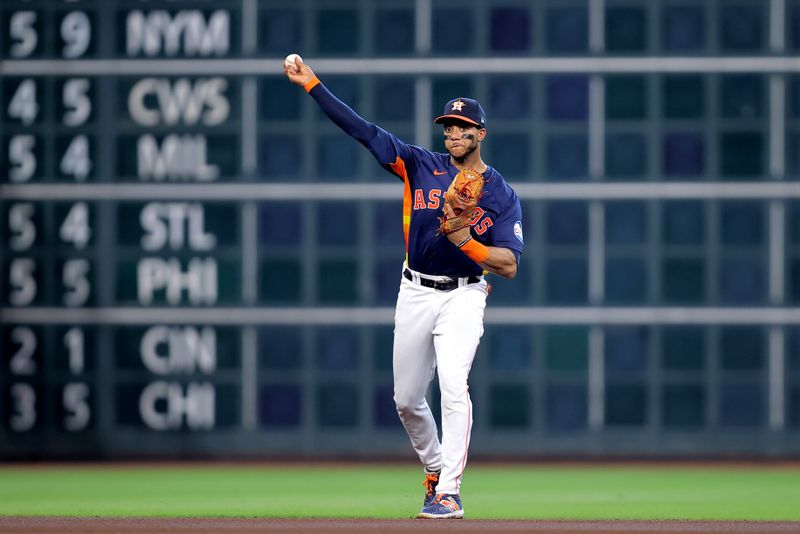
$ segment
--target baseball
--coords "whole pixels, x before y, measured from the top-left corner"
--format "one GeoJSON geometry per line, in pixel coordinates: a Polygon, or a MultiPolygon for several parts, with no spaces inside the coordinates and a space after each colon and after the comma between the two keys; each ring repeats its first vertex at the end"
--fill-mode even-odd
{"type": "Polygon", "coordinates": [[[286,56],[283,64],[294,72],[297,70],[295,60],[298,59],[302,62],[302,58],[299,54],[293,53],[286,56]]]}

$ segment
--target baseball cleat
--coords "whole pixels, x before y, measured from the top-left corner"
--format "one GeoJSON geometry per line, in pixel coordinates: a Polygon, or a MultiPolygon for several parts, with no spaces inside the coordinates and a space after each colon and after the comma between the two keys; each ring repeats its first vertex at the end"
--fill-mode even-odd
{"type": "Polygon", "coordinates": [[[423,484],[425,488],[426,493],[423,504],[423,508],[430,506],[433,502],[436,495],[436,491],[435,491],[439,481],[440,471],[435,472],[426,472],[426,478],[423,484]]]}
{"type": "Polygon", "coordinates": [[[434,499],[431,505],[423,507],[417,517],[431,519],[462,519],[464,516],[464,511],[458,494],[437,494],[434,499]]]}

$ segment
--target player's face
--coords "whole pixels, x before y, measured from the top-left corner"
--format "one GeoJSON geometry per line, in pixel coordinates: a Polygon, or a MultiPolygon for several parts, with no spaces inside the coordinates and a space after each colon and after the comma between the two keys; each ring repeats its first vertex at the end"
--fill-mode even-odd
{"type": "Polygon", "coordinates": [[[464,159],[478,148],[480,142],[485,136],[486,130],[465,122],[456,121],[444,123],[444,142],[445,148],[451,156],[457,159],[464,159]]]}

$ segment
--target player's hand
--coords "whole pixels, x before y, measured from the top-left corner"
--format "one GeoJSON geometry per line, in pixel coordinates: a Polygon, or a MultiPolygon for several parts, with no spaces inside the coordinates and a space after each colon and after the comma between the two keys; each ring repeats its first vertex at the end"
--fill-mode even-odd
{"type": "MultiPolygon", "coordinates": [[[[453,244],[457,245],[464,241],[470,234],[470,226],[465,226],[465,227],[445,235],[453,244]]],[[[449,219],[458,217],[449,202],[445,201],[443,208],[444,218],[449,219]]]]}
{"type": "Polygon", "coordinates": [[[300,86],[304,86],[308,82],[312,80],[315,76],[314,72],[308,65],[304,63],[297,57],[294,65],[284,63],[284,71],[290,82],[300,86]]]}

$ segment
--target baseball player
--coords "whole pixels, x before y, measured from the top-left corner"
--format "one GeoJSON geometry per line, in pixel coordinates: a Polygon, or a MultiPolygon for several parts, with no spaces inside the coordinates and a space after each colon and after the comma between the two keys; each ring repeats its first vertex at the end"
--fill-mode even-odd
{"type": "Polygon", "coordinates": [[[404,181],[403,226],[406,248],[396,308],[393,353],[394,398],[397,412],[424,467],[426,492],[419,518],[463,518],[464,512],[459,493],[467,456],[472,424],[472,407],[468,389],[468,377],[483,329],[483,318],[489,287],[483,276],[487,271],[510,279],[515,276],[523,245],[520,200],[498,171],[481,160],[481,144],[487,136],[484,111],[476,100],[468,98],[451,99],[435,122],[443,126],[445,153],[434,153],[403,141],[360,116],[333,95],[297,55],[283,65],[289,81],[304,88],[336,125],[365,146],[385,169],[404,181]],[[437,426],[424,396],[437,367],[441,394],[442,438],[439,442],[437,426]]]}

